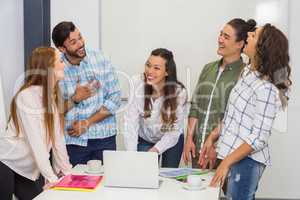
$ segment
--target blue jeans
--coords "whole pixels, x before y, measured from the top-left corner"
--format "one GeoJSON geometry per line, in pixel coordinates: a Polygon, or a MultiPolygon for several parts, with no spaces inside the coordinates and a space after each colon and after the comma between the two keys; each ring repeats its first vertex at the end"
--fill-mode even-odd
{"type": "MultiPolygon", "coordinates": [[[[183,150],[184,141],[184,137],[183,134],[181,134],[176,145],[165,151],[162,155],[162,161],[161,165],[162,167],[171,168],[178,168],[181,158],[183,150]]],[[[146,141],[140,137],[139,136],[138,143],[138,151],[147,151],[155,145],[156,144],[151,143],[146,141]]]]}
{"type": "Polygon", "coordinates": [[[88,144],[85,148],[85,146],[73,145],[67,145],[67,149],[71,164],[74,166],[78,164],[85,164],[90,160],[102,160],[103,162],[103,151],[106,150],[116,150],[116,136],[100,139],[90,139],[88,140],[88,144]]]}
{"type": "Polygon", "coordinates": [[[228,199],[233,200],[254,200],[255,198],[255,193],[257,189],[259,181],[262,175],[265,168],[265,165],[254,160],[248,157],[247,157],[232,166],[229,173],[228,178],[227,192],[226,195],[228,199]]]}

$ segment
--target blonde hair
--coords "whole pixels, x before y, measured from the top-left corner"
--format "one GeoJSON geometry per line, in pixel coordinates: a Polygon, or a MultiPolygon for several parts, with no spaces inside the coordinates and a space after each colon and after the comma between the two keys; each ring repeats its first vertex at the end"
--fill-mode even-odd
{"type": "Polygon", "coordinates": [[[42,103],[44,111],[44,123],[46,130],[46,135],[48,144],[51,141],[53,145],[55,140],[54,131],[54,110],[57,105],[57,100],[56,96],[57,91],[57,87],[52,87],[54,79],[50,76],[53,71],[55,61],[56,57],[56,52],[54,48],[50,47],[38,47],[32,51],[31,55],[28,62],[24,83],[16,94],[13,98],[10,107],[10,116],[8,121],[12,120],[16,131],[16,135],[19,136],[20,130],[19,122],[17,114],[17,105],[16,100],[19,93],[27,88],[31,86],[42,86],[42,103]]]}

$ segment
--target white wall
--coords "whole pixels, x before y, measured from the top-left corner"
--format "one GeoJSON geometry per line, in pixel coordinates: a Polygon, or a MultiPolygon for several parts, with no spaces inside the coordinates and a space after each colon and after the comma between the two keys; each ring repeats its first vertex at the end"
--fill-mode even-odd
{"type": "Polygon", "coordinates": [[[300,45],[300,41],[299,37],[300,33],[299,20],[300,15],[299,11],[300,5],[300,0],[290,0],[289,25],[289,34],[290,50],[293,86],[292,89],[291,98],[288,111],[288,130],[284,133],[274,133],[271,138],[273,161],[273,166],[265,172],[260,188],[259,196],[270,197],[285,198],[295,198],[300,199],[299,181],[300,177],[300,159],[298,154],[300,145],[299,123],[300,105],[300,83],[299,79],[300,75],[300,59],[299,55],[300,45]]]}
{"type": "MultiPolygon", "coordinates": [[[[0,27],[2,27],[0,33],[1,42],[0,49],[1,60],[0,65],[0,72],[2,79],[2,85],[4,92],[4,98],[6,110],[6,115],[8,112],[8,106],[11,99],[14,93],[14,89],[16,81],[23,74],[24,68],[24,47],[23,24],[23,0],[0,0],[0,27]]],[[[1,107],[0,112],[2,112],[1,107]]]]}
{"type": "Polygon", "coordinates": [[[289,0],[289,6],[290,10],[289,15],[289,36],[290,52],[293,84],[290,103],[289,105],[287,122],[283,121],[281,123],[287,123],[288,131],[283,133],[274,132],[271,138],[271,146],[272,150],[271,154],[273,157],[273,166],[266,170],[261,183],[258,195],[264,197],[291,198],[300,198],[299,182],[300,174],[299,170],[300,168],[300,159],[298,154],[300,145],[299,123],[300,105],[300,82],[298,77],[300,77],[300,59],[299,55],[300,45],[300,41],[299,37],[300,33],[299,20],[300,15],[299,11],[300,5],[300,0],[289,0]]]}
{"type": "MultiPolygon", "coordinates": [[[[128,75],[140,74],[144,69],[144,64],[150,53],[154,48],[163,47],[168,48],[173,51],[177,66],[179,80],[186,86],[189,94],[193,91],[203,66],[210,61],[218,59],[216,54],[217,46],[217,39],[219,32],[223,27],[226,22],[233,18],[240,17],[245,19],[254,18],[260,23],[267,21],[279,24],[284,31],[287,31],[287,1],[283,0],[253,0],[249,1],[231,0],[222,1],[216,0],[205,1],[193,0],[186,1],[182,0],[129,0],[125,1],[113,0],[102,0],[101,12],[102,46],[105,53],[109,55],[119,71],[124,72],[128,75]]],[[[124,92],[123,96],[128,96],[129,84],[123,74],[119,74],[122,83],[121,86],[124,92]]]]}
{"type": "Polygon", "coordinates": [[[83,36],[87,41],[87,46],[93,48],[98,49],[100,46],[100,4],[101,0],[51,0],[51,31],[54,26],[58,23],[62,21],[73,21],[75,25],[79,28],[83,36]]]}

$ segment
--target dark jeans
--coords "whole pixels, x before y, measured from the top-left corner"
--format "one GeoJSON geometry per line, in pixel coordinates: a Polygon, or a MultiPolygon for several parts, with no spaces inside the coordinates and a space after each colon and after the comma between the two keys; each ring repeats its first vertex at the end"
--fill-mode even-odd
{"type": "Polygon", "coordinates": [[[7,166],[0,161],[0,199],[3,200],[11,200],[13,195],[14,194],[18,199],[19,200],[31,200],[43,191],[42,189],[43,185],[43,179],[41,178],[36,181],[33,181],[26,178],[16,173],[7,166]]]}
{"type": "Polygon", "coordinates": [[[78,164],[85,164],[90,160],[99,160],[103,161],[103,151],[106,150],[116,150],[116,136],[106,138],[102,139],[90,139],[88,140],[88,144],[86,147],[77,145],[67,145],[67,149],[71,164],[74,166],[78,164]]]}
{"type": "MultiPolygon", "coordinates": [[[[162,155],[162,161],[161,165],[162,167],[171,168],[178,168],[181,158],[183,150],[184,141],[184,137],[183,134],[181,134],[178,141],[176,145],[165,151],[162,155]]],[[[156,144],[151,143],[146,141],[140,137],[139,136],[138,143],[138,151],[147,151],[155,145],[156,144]]]]}

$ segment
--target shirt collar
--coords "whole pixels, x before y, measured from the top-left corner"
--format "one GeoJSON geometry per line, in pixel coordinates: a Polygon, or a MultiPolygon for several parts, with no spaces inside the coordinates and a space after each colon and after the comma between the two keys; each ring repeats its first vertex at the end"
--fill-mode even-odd
{"type": "MultiPolygon", "coordinates": [[[[234,61],[233,62],[226,65],[225,66],[225,70],[229,70],[230,72],[230,70],[239,68],[242,64],[243,66],[243,61],[241,56],[238,60],[234,61]]],[[[219,60],[218,65],[219,66],[222,64],[223,58],[219,60]]]]}
{"type": "Polygon", "coordinates": [[[82,62],[83,63],[87,63],[87,56],[88,56],[86,51],[86,55],[80,63],[80,64],[78,65],[74,65],[69,62],[65,54],[62,54],[62,57],[61,57],[64,62],[66,67],[69,67],[80,66],[82,62]]]}

